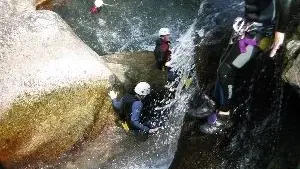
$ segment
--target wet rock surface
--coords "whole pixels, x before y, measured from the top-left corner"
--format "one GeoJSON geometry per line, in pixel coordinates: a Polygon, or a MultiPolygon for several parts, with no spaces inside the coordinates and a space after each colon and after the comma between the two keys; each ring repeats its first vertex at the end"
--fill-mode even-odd
{"type": "Polygon", "coordinates": [[[213,135],[207,135],[201,132],[199,128],[201,124],[205,123],[205,119],[201,119],[193,117],[187,115],[185,118],[184,124],[182,128],[180,137],[177,149],[177,153],[176,153],[173,161],[169,169],[176,169],[187,168],[191,169],[208,168],[214,168],[216,163],[220,162],[218,157],[224,149],[227,138],[225,133],[213,135]]]}
{"type": "MultiPolygon", "coordinates": [[[[167,73],[166,71],[162,71],[156,68],[154,57],[154,53],[151,51],[141,51],[139,52],[134,52],[114,54],[112,55],[103,56],[103,60],[107,63],[108,68],[115,74],[116,79],[118,79],[121,84],[124,91],[132,91],[134,86],[140,81],[145,81],[151,84],[152,89],[158,90],[163,89],[167,81],[167,76],[166,78],[167,73]]],[[[118,83],[117,81],[114,83],[118,83]]]]}
{"type": "MultiPolygon", "coordinates": [[[[244,70],[244,75],[237,77],[240,79],[251,77],[257,80],[252,87],[256,90],[250,90],[249,85],[244,85],[251,81],[244,82],[241,79],[238,83],[242,85],[244,89],[238,89],[239,97],[236,102],[237,108],[231,116],[231,120],[236,123],[232,128],[227,130],[224,134],[218,135],[206,135],[200,132],[199,126],[205,122],[205,117],[198,117],[192,113],[187,113],[185,118],[175,156],[172,164],[169,168],[175,169],[184,168],[233,168],[237,167],[248,168],[295,168],[299,167],[299,139],[296,132],[298,126],[294,120],[296,108],[295,103],[299,101],[299,69],[299,32],[296,28],[296,32],[289,32],[291,38],[287,40],[286,49],[278,53],[277,59],[272,60],[265,56],[267,59],[261,58],[254,62],[261,64],[251,64],[245,68],[250,69],[254,67],[265,70],[258,75],[251,76],[251,71],[244,70]],[[286,65],[283,61],[284,56],[290,62],[286,65]],[[256,161],[255,158],[261,156],[261,161],[256,161]],[[266,108],[267,104],[271,108],[266,108]]],[[[195,56],[199,86],[205,94],[211,95],[216,76],[216,72],[220,56],[225,49],[229,35],[224,32],[223,33],[218,44],[199,45],[195,56]]],[[[197,101],[201,103],[202,99],[197,101]]]]}
{"type": "Polygon", "coordinates": [[[292,34],[292,37],[286,46],[287,50],[286,56],[288,61],[286,70],[285,71],[284,78],[290,83],[299,87],[300,87],[300,26],[296,29],[294,33],[290,33],[292,34]]]}

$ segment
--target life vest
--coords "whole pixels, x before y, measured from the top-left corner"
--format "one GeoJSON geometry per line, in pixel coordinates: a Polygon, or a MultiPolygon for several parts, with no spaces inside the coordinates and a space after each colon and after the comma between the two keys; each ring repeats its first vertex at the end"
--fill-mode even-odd
{"type": "Polygon", "coordinates": [[[158,38],[156,41],[156,46],[154,51],[155,59],[159,62],[164,62],[164,63],[168,61],[170,59],[171,51],[169,49],[169,44],[170,42],[165,41],[161,38],[158,38]]]}
{"type": "Polygon", "coordinates": [[[235,32],[236,36],[233,41],[231,39],[232,45],[231,49],[226,52],[226,56],[227,55],[237,56],[235,57],[231,57],[235,59],[230,63],[236,67],[236,68],[240,68],[242,67],[252,58],[259,55],[261,53],[266,50],[270,47],[272,43],[272,39],[273,29],[271,28],[261,26],[257,27],[256,28],[255,26],[250,29],[247,29],[250,27],[246,27],[246,29],[241,29],[240,32],[235,32]]]}
{"type": "Polygon", "coordinates": [[[120,109],[120,111],[121,119],[127,122],[128,127],[131,129],[133,129],[133,126],[131,122],[131,118],[132,106],[134,102],[139,100],[136,96],[129,94],[125,94],[122,99],[122,103],[120,109]]]}

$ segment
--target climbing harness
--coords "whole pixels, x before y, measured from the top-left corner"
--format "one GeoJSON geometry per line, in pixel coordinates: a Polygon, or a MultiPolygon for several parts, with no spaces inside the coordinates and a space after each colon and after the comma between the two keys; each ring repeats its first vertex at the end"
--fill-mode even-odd
{"type": "Polygon", "coordinates": [[[233,26],[234,32],[232,38],[231,36],[230,44],[233,44],[234,40],[239,40],[244,38],[245,37],[245,33],[248,32],[259,30],[263,25],[262,23],[254,22],[248,23],[247,24],[245,19],[241,17],[237,17],[234,22],[233,26]]]}
{"type": "Polygon", "coordinates": [[[233,25],[234,32],[231,38],[229,43],[230,45],[237,41],[239,42],[239,45],[241,53],[245,53],[246,52],[246,48],[248,45],[255,46],[259,47],[262,51],[268,48],[272,42],[272,37],[274,33],[274,25],[272,25],[266,26],[261,23],[257,22],[251,22],[247,23],[245,19],[241,17],[237,17],[233,25]],[[252,38],[248,37],[250,36],[245,36],[247,32],[248,33],[256,35],[252,38]],[[257,34],[261,35],[257,37],[256,34],[257,34]]]}

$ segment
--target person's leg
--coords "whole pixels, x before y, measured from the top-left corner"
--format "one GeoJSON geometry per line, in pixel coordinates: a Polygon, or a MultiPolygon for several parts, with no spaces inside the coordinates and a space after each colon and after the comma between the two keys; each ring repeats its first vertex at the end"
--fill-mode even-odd
{"type": "Polygon", "coordinates": [[[214,100],[216,104],[216,109],[224,111],[228,111],[230,109],[231,105],[231,100],[233,96],[233,92],[236,74],[237,68],[233,65],[232,64],[235,59],[239,56],[240,52],[238,42],[235,42],[230,49],[223,60],[220,64],[217,71],[217,81],[215,85],[214,96],[214,100]]]}
{"type": "Polygon", "coordinates": [[[220,65],[218,69],[217,76],[217,81],[215,87],[214,100],[216,104],[216,109],[208,118],[207,124],[201,126],[200,128],[202,132],[206,133],[211,134],[218,130],[218,127],[217,118],[217,114],[228,115],[230,111],[232,107],[231,99],[232,100],[235,87],[236,72],[240,68],[242,68],[245,64],[249,62],[249,60],[255,56],[259,55],[260,51],[259,47],[252,46],[250,45],[246,47],[246,52],[242,53],[241,52],[239,41],[236,41],[226,55],[220,65]]]}
{"type": "Polygon", "coordinates": [[[170,84],[171,82],[175,81],[176,77],[177,77],[175,72],[174,72],[170,70],[172,68],[167,68],[167,79],[170,84]]]}
{"type": "Polygon", "coordinates": [[[214,96],[213,99],[215,103],[215,109],[207,119],[207,123],[203,125],[200,126],[200,130],[204,133],[208,134],[212,134],[220,130],[220,125],[222,124],[218,122],[217,114],[218,115],[220,111],[224,111],[229,109],[233,92],[236,70],[230,63],[233,61],[238,54],[236,50],[236,45],[238,44],[234,44],[230,50],[228,52],[222,62],[221,62],[217,71],[217,80],[215,84],[214,96]]]}
{"type": "MultiPolygon", "coordinates": [[[[236,75],[237,71],[243,67],[253,58],[259,55],[262,51],[260,48],[255,45],[249,45],[245,48],[245,52],[241,53],[241,48],[240,41],[237,41],[233,46],[226,56],[225,58],[218,68],[217,77],[218,78],[216,86],[216,91],[215,95],[218,96],[215,100],[218,106],[217,108],[222,111],[228,111],[232,108],[232,104],[231,102],[235,88],[235,83],[236,75]]],[[[246,37],[244,40],[247,39],[246,37]]]]}
{"type": "Polygon", "coordinates": [[[161,70],[162,70],[163,66],[163,63],[158,61],[158,59],[156,63],[158,69],[161,70]]]}

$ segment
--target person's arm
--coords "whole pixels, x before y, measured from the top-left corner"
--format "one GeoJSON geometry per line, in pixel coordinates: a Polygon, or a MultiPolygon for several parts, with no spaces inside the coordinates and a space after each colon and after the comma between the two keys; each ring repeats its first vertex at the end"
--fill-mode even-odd
{"type": "Polygon", "coordinates": [[[150,130],[147,126],[142,125],[140,122],[141,112],[143,107],[143,103],[140,101],[135,101],[132,106],[132,112],[131,119],[130,119],[133,125],[138,129],[144,132],[149,133],[149,129],[150,130]]]}
{"type": "Polygon", "coordinates": [[[122,97],[119,101],[117,98],[114,98],[112,101],[113,107],[117,110],[119,111],[121,107],[122,101],[123,98],[122,97]]]}
{"type": "Polygon", "coordinates": [[[114,108],[119,111],[121,107],[123,96],[119,101],[117,98],[117,92],[113,91],[110,91],[108,94],[111,99],[112,99],[112,103],[114,108]]]}
{"type": "Polygon", "coordinates": [[[287,26],[289,23],[293,14],[298,10],[300,0],[277,0],[276,6],[276,10],[277,16],[275,32],[273,46],[272,44],[272,49],[270,53],[270,57],[274,57],[277,52],[277,51],[283,43],[285,38],[285,34],[287,27],[287,26]]]}
{"type": "Polygon", "coordinates": [[[276,15],[277,13],[276,25],[275,30],[274,39],[271,52],[270,53],[270,57],[274,57],[276,55],[277,51],[283,43],[285,38],[285,33],[287,26],[288,23],[290,19],[291,1],[293,0],[277,0],[276,3],[276,15]]]}
{"type": "MultiPolygon", "coordinates": [[[[285,33],[288,24],[291,19],[291,15],[292,15],[294,8],[293,10],[292,4],[293,0],[282,0],[277,0],[276,7],[277,16],[276,25],[276,32],[278,32],[285,33]]],[[[294,1],[298,1],[296,0],[294,0],[294,1]]]]}

